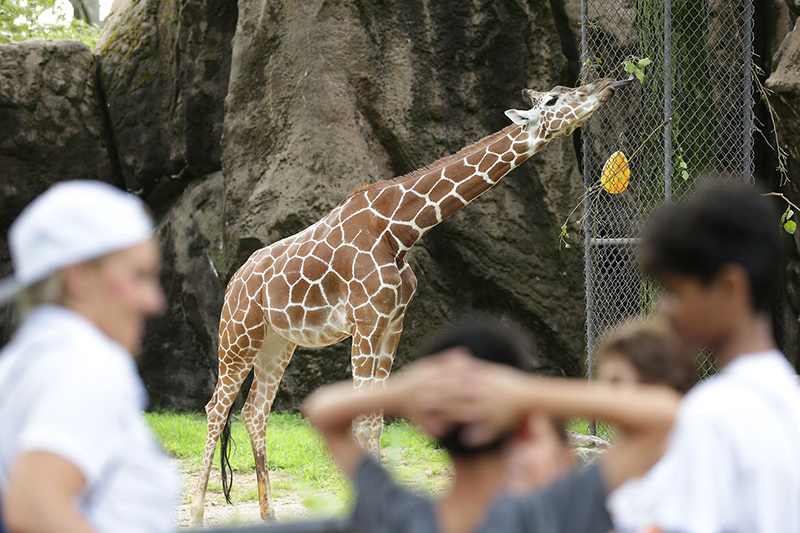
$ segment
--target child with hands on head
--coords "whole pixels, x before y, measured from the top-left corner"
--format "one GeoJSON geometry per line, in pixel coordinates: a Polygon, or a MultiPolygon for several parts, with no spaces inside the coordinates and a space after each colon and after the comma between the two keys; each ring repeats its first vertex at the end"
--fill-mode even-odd
{"type": "Polygon", "coordinates": [[[355,485],[357,496],[355,519],[357,529],[373,531],[458,532],[476,531],[605,532],[613,528],[604,503],[607,493],[631,477],[641,475],[659,458],[656,451],[670,428],[679,397],[667,388],[649,387],[621,392],[605,384],[588,384],[582,380],[540,378],[519,370],[525,355],[519,332],[486,319],[457,328],[434,343],[428,355],[387,380],[385,389],[357,393],[348,382],[321,388],[307,400],[303,412],[324,436],[331,453],[355,485]],[[519,496],[503,495],[507,482],[506,469],[513,440],[528,416],[535,412],[557,417],[584,416],[604,418],[622,430],[613,448],[588,469],[575,471],[543,491],[519,496]],[[380,411],[411,419],[443,445],[453,459],[454,481],[451,490],[436,501],[420,497],[395,484],[375,460],[362,451],[351,434],[351,423],[358,415],[380,411]],[[498,356],[517,352],[513,357],[498,356]]]}

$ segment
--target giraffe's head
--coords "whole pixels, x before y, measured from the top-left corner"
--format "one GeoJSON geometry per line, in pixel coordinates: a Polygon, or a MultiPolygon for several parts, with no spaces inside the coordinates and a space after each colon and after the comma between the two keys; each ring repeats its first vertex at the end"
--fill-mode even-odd
{"type": "Polygon", "coordinates": [[[516,124],[528,127],[529,131],[544,141],[549,141],[555,138],[566,136],[582,125],[600,106],[610,100],[617,88],[628,84],[632,80],[617,81],[611,78],[604,78],[590,84],[575,88],[557,86],[548,92],[540,92],[527,89],[522,90],[522,95],[532,103],[532,108],[528,110],[509,109],[504,113],[516,124]]]}

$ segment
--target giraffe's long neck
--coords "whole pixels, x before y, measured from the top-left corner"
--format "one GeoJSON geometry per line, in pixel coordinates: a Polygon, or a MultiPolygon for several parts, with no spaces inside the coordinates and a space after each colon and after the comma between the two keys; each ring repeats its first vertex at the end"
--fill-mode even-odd
{"type": "Polygon", "coordinates": [[[393,216],[392,233],[398,241],[399,251],[403,252],[410,248],[429,230],[468,204],[499,182],[499,180],[545,146],[547,142],[539,138],[537,133],[522,126],[512,125],[460,151],[402,179],[395,185],[403,191],[393,216]]]}

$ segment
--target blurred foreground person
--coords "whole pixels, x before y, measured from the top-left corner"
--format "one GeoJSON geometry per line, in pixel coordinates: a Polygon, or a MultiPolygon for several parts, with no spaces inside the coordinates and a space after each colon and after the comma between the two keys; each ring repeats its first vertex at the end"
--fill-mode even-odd
{"type": "Polygon", "coordinates": [[[16,298],[21,324],[10,342],[0,353],[0,489],[3,523],[12,532],[171,531],[177,481],[171,464],[156,444],[142,417],[147,398],[133,356],[140,348],[146,318],[164,311],[165,299],[159,282],[160,254],[151,222],[140,199],[100,182],[73,181],[55,185],[29,205],[10,227],[9,238],[14,274],[0,283],[0,301],[16,298]]]}
{"type": "Polygon", "coordinates": [[[719,373],[694,387],[681,403],[675,427],[657,471],[650,473],[656,494],[650,519],[655,531],[690,533],[740,532],[757,533],[800,532],[800,455],[796,449],[800,438],[800,387],[797,374],[777,347],[772,332],[771,314],[780,286],[782,263],[779,218],[766,199],[747,186],[718,183],[706,186],[686,204],[670,205],[654,218],[646,232],[642,250],[643,267],[665,288],[659,308],[683,343],[697,352],[705,346],[712,350],[719,373]]]}
{"type": "Polygon", "coordinates": [[[654,453],[671,425],[678,398],[666,389],[649,388],[635,391],[614,392],[606,385],[587,385],[585,381],[538,378],[517,370],[510,361],[522,358],[513,336],[503,327],[468,323],[436,342],[430,352],[446,351],[420,360],[387,380],[385,389],[356,393],[349,382],[321,388],[307,400],[303,412],[322,433],[334,458],[354,483],[357,493],[355,524],[358,531],[459,533],[472,531],[589,532],[608,532],[612,527],[604,502],[607,492],[634,475],[641,475],[658,457],[654,453]],[[625,431],[613,449],[586,470],[576,471],[542,492],[519,496],[499,496],[507,482],[506,471],[510,441],[531,413],[538,411],[549,416],[597,416],[613,422],[625,431]],[[351,434],[351,424],[358,415],[380,411],[411,418],[438,441],[452,458],[455,476],[452,489],[437,502],[418,496],[394,483],[378,463],[361,449],[351,434]]]}
{"type": "MultiPolygon", "coordinates": [[[[597,369],[597,379],[618,387],[637,387],[641,385],[659,385],[671,388],[682,397],[695,385],[697,372],[695,352],[681,349],[675,337],[668,329],[666,324],[659,320],[633,319],[617,328],[602,339],[596,351],[597,369]]],[[[607,500],[607,505],[617,532],[637,532],[645,530],[649,523],[649,516],[653,508],[653,501],[659,497],[658,489],[651,487],[662,465],[660,460],[651,469],[646,476],[629,480],[612,493],[607,500]]]]}

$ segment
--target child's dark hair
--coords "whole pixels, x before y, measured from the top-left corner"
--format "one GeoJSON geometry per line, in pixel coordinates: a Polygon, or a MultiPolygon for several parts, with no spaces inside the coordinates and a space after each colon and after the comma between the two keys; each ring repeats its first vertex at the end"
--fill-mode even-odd
{"type": "Polygon", "coordinates": [[[632,320],[606,336],[601,342],[597,351],[599,364],[607,357],[620,357],[632,366],[638,374],[641,383],[663,385],[671,388],[682,394],[686,394],[695,384],[697,372],[695,358],[682,353],[676,340],[661,324],[652,321],[640,320],[632,320]]]}
{"type": "MultiPolygon", "coordinates": [[[[483,316],[463,320],[456,326],[430,342],[424,351],[423,356],[432,355],[451,348],[464,347],[476,358],[493,363],[503,364],[518,369],[524,369],[525,355],[527,351],[527,339],[520,329],[493,318],[483,316]]],[[[459,426],[437,441],[452,456],[473,456],[497,450],[505,444],[511,436],[510,432],[487,444],[475,447],[464,446],[461,441],[463,426],[459,426]]]]}
{"type": "Polygon", "coordinates": [[[776,300],[779,285],[782,254],[778,216],[766,198],[748,185],[717,180],[705,183],[692,199],[684,203],[667,206],[653,218],[646,231],[641,252],[644,271],[658,279],[670,274],[680,274],[696,277],[706,284],[711,283],[721,268],[729,264],[740,265],[746,272],[750,280],[751,300],[754,311],[770,313],[776,300]]]}

